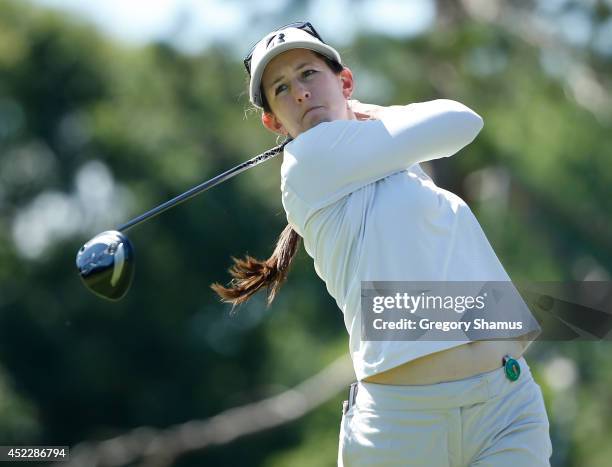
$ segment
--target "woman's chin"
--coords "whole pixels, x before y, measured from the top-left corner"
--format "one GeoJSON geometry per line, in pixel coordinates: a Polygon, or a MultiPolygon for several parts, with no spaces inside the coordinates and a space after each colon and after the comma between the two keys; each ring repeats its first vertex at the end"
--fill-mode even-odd
{"type": "Polygon", "coordinates": [[[304,123],[305,123],[305,131],[314,127],[320,123],[332,121],[333,120],[326,115],[312,115],[312,118],[308,118],[304,123]]]}

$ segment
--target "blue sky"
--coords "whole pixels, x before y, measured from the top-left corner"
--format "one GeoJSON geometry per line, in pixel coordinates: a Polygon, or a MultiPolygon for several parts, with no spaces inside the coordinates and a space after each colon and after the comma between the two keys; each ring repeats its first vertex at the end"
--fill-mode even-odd
{"type": "Polygon", "coordinates": [[[31,0],[33,3],[63,10],[92,22],[104,33],[121,41],[137,45],[160,39],[169,39],[183,51],[197,53],[210,44],[213,40],[222,41],[244,49],[273,27],[299,19],[311,20],[325,39],[337,45],[349,43],[357,28],[386,33],[396,36],[408,37],[420,34],[433,24],[435,17],[435,5],[433,0],[363,0],[357,4],[348,0],[314,0],[307,2],[305,11],[295,13],[298,17],[278,14],[286,4],[286,0],[221,1],[217,0],[112,0],[85,2],[81,0],[31,0]],[[253,21],[253,17],[269,19],[267,21],[253,21]]]}

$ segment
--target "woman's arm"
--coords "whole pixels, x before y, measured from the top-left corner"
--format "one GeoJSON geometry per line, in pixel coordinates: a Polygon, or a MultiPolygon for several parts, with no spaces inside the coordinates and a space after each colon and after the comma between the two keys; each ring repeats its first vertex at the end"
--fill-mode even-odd
{"type": "Polygon", "coordinates": [[[351,106],[358,120],[339,120],[320,124],[299,136],[285,148],[285,155],[281,172],[282,182],[287,185],[304,201],[314,207],[332,202],[365,185],[420,162],[453,155],[472,141],[483,127],[482,118],[463,104],[449,100],[437,100],[403,106],[382,107],[351,102],[351,106]]]}

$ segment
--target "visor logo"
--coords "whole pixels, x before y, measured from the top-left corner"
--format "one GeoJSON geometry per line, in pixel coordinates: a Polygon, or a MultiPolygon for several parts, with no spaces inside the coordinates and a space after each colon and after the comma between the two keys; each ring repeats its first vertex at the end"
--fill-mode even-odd
{"type": "Polygon", "coordinates": [[[283,33],[278,33],[280,34],[274,36],[270,38],[267,44],[266,48],[269,48],[274,45],[274,46],[285,42],[285,34],[283,33]]]}

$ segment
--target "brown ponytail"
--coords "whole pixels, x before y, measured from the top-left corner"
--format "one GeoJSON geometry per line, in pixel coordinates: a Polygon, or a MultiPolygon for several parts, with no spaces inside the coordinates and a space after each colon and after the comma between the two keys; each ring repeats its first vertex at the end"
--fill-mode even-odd
{"type": "Polygon", "coordinates": [[[287,225],[279,236],[276,247],[270,258],[262,262],[248,255],[244,260],[233,257],[234,265],[228,269],[233,278],[227,288],[218,283],[211,284],[211,288],[219,295],[223,302],[231,303],[234,307],[247,301],[256,293],[263,288],[267,288],[267,303],[270,305],[287,276],[291,263],[298,249],[301,237],[291,226],[287,225]]]}

